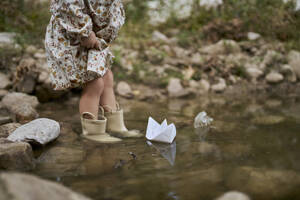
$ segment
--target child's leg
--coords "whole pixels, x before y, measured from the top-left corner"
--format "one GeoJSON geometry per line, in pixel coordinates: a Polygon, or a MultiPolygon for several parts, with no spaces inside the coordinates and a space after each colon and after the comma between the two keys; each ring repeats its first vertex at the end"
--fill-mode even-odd
{"type": "Polygon", "coordinates": [[[100,105],[107,105],[113,109],[114,110],[116,110],[116,101],[114,92],[113,87],[113,74],[111,70],[108,70],[104,76],[103,77],[104,85],[104,89],[102,94],[100,98],[100,105]]]}
{"type": "Polygon", "coordinates": [[[80,97],[79,110],[80,114],[82,114],[84,112],[89,112],[93,114],[93,115],[97,117],[98,115],[98,108],[101,94],[103,93],[104,85],[104,83],[103,78],[99,78],[86,83],[86,85],[82,92],[81,99],[80,97]]]}

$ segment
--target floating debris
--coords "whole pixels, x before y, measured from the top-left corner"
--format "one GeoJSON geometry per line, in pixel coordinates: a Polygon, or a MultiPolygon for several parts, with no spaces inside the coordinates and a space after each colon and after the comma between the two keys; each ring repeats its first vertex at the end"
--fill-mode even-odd
{"type": "Polygon", "coordinates": [[[213,120],[211,117],[207,116],[207,114],[204,110],[203,112],[201,112],[195,117],[194,124],[194,128],[205,127],[205,126],[209,126],[213,120]]]}

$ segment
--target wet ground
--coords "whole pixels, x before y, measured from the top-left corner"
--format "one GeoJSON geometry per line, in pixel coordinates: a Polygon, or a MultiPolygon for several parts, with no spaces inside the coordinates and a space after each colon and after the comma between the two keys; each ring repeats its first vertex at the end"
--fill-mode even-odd
{"type": "Polygon", "coordinates": [[[151,116],[158,121],[168,118],[168,122],[174,122],[177,128],[177,135],[176,140],[172,145],[152,143],[147,143],[145,138],[124,140],[121,144],[100,144],[77,137],[80,130],[80,124],[77,109],[78,98],[74,97],[70,101],[44,104],[39,109],[40,117],[48,117],[62,122],[62,134],[59,139],[44,149],[38,150],[36,154],[38,161],[37,169],[34,173],[46,178],[57,181],[96,200],[104,199],[117,200],[180,199],[184,200],[195,199],[201,199],[205,200],[214,199],[223,193],[233,189],[246,193],[253,199],[261,200],[274,199],[300,199],[300,97],[270,98],[238,98],[234,99],[218,97],[200,98],[189,100],[172,100],[161,102],[141,102],[130,100],[119,101],[124,108],[128,128],[136,128],[141,130],[145,133],[148,117],[151,116]],[[193,129],[193,120],[197,113],[205,110],[214,120],[211,129],[193,129]]]}

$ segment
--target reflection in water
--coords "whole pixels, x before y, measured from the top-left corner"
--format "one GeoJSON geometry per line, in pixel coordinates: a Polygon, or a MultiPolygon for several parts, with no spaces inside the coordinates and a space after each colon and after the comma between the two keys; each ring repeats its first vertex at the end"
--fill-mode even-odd
{"type": "Polygon", "coordinates": [[[172,167],[175,163],[176,155],[176,141],[175,141],[171,144],[154,143],[147,141],[147,144],[150,146],[154,147],[170,164],[172,167]]]}
{"type": "Polygon", "coordinates": [[[148,117],[151,116],[160,121],[166,118],[175,123],[177,130],[176,142],[170,145],[157,143],[145,143],[145,138],[123,140],[119,145],[103,145],[81,139],[70,127],[77,127],[80,131],[80,121],[77,111],[77,101],[68,102],[50,103],[39,106],[40,117],[47,117],[63,122],[61,135],[57,140],[43,149],[37,157],[37,169],[32,173],[54,180],[58,177],[61,183],[96,200],[111,199],[117,200],[124,199],[128,200],[177,199],[215,199],[230,190],[237,190],[245,193],[255,200],[284,199],[295,200],[300,198],[300,162],[299,158],[300,126],[300,102],[298,97],[272,98],[268,99],[264,98],[253,97],[246,99],[228,99],[219,97],[202,97],[192,100],[171,100],[153,103],[130,100],[120,100],[121,104],[126,104],[125,113],[128,127],[145,131],[148,117]],[[214,120],[211,128],[193,129],[194,116],[204,109],[214,120]],[[161,155],[153,156],[154,149],[161,155]],[[133,152],[137,159],[132,156],[128,152],[133,152]]]}

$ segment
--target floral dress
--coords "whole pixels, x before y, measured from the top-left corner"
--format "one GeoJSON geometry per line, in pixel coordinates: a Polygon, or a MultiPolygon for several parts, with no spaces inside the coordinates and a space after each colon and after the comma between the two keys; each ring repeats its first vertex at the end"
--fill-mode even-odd
{"type": "Polygon", "coordinates": [[[125,19],[125,14],[121,0],[52,0],[50,10],[52,15],[47,30],[45,40],[45,45],[48,65],[50,69],[50,76],[54,90],[61,90],[81,86],[88,81],[95,79],[104,75],[111,65],[113,56],[109,48],[110,43],[116,39],[119,30],[124,23],[125,19]],[[80,45],[80,41],[84,38],[88,37],[92,30],[95,32],[97,37],[100,42],[100,50],[88,49],[80,45]]]}

